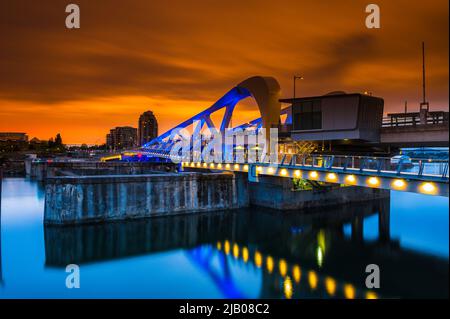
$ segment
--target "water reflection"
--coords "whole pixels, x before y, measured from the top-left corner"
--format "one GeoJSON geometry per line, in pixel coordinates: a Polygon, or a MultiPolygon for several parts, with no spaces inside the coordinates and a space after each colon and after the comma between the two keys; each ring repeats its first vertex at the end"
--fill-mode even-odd
{"type": "Polygon", "coordinates": [[[407,297],[439,297],[448,296],[448,259],[433,256],[402,248],[398,240],[390,237],[390,205],[388,199],[303,214],[278,212],[262,209],[244,210],[233,212],[203,214],[94,225],[62,227],[46,226],[44,230],[45,240],[45,267],[64,267],[69,263],[84,264],[182,249],[189,261],[210,280],[224,298],[350,298],[407,297]],[[374,263],[380,266],[382,277],[382,288],[374,292],[365,288],[365,266],[374,263]],[[375,217],[378,221],[378,236],[371,241],[364,238],[364,219],[375,217]],[[343,230],[347,227],[351,228],[350,236],[343,230]],[[250,294],[248,285],[253,289],[250,294]]]}

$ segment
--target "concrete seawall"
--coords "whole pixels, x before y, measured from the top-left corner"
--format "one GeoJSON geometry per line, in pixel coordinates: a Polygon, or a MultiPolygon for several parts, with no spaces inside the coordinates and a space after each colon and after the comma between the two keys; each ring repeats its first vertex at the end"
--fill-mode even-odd
{"type": "Polygon", "coordinates": [[[142,175],[88,176],[47,178],[44,223],[49,224],[73,224],[141,218],[164,215],[234,209],[248,206],[248,198],[247,183],[233,174],[172,173],[160,174],[142,175]]]}
{"type": "Polygon", "coordinates": [[[82,176],[105,175],[130,175],[151,174],[157,172],[173,172],[177,169],[175,164],[167,163],[137,162],[92,162],[88,161],[74,162],[52,162],[27,160],[25,163],[26,175],[38,181],[43,181],[49,178],[61,176],[82,176]]]}

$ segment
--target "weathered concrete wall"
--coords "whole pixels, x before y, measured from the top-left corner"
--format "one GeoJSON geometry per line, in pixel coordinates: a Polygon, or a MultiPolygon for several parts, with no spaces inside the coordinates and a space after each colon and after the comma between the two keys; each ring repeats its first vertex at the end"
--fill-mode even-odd
{"type": "Polygon", "coordinates": [[[156,172],[173,172],[176,168],[176,164],[144,162],[38,162],[30,160],[25,161],[26,175],[39,181],[49,178],[60,176],[75,176],[110,175],[127,175],[150,174],[156,172]]]}
{"type": "Polygon", "coordinates": [[[47,179],[44,220],[45,224],[73,224],[104,221],[109,220],[119,220],[140,218],[163,215],[185,213],[232,209],[248,206],[247,185],[244,181],[229,173],[217,174],[187,173],[180,174],[166,173],[167,174],[100,176],[61,177],[47,179]]]}
{"type": "Polygon", "coordinates": [[[341,187],[337,186],[329,189],[319,190],[292,191],[292,179],[267,176],[260,177],[259,183],[249,183],[249,201],[251,205],[271,208],[281,210],[298,210],[308,208],[334,206],[355,202],[359,202],[382,198],[386,198],[390,196],[390,190],[359,187],[341,187]]]}

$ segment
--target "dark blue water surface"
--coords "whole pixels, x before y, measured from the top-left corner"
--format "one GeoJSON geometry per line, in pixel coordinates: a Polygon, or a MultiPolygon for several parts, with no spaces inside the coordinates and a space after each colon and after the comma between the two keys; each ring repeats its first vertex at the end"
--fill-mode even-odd
{"type": "Polygon", "coordinates": [[[43,227],[44,189],[38,183],[19,178],[3,179],[1,199],[1,233],[0,298],[216,298],[387,298],[448,297],[449,205],[447,198],[397,192],[392,192],[390,198],[361,204],[297,213],[276,212],[258,208],[230,212],[212,213],[189,216],[164,217],[138,221],[71,227],[43,227]],[[365,288],[365,266],[373,263],[380,267],[381,288],[376,291],[365,288]],[[65,267],[69,264],[80,265],[80,289],[68,289],[65,284],[67,275],[65,267]]]}

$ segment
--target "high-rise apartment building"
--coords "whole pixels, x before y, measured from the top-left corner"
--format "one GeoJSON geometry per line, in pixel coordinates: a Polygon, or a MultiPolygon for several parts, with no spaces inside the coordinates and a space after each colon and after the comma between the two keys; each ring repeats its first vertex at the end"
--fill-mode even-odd
{"type": "Polygon", "coordinates": [[[147,111],[140,115],[138,125],[138,141],[140,146],[141,146],[147,143],[158,136],[158,125],[157,120],[155,116],[152,111],[147,111]]]}

